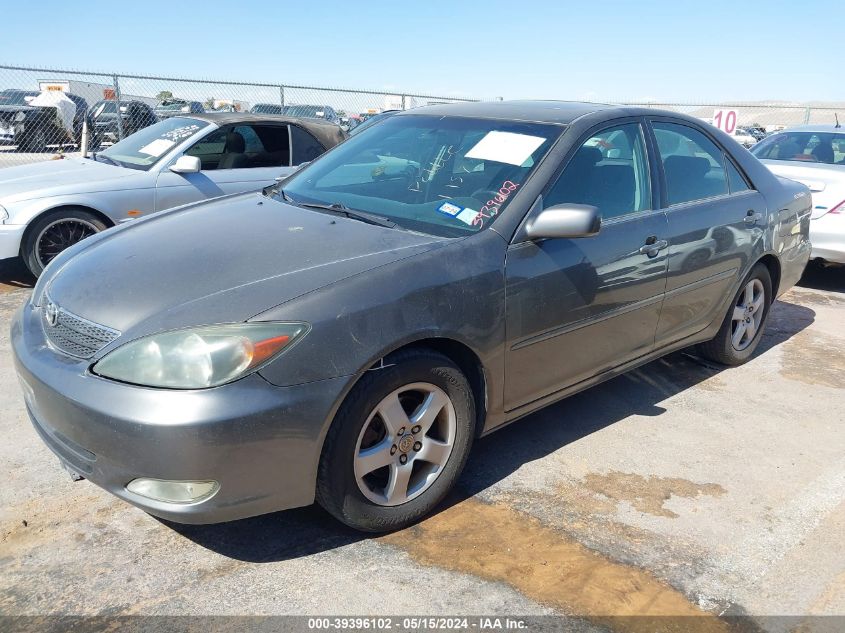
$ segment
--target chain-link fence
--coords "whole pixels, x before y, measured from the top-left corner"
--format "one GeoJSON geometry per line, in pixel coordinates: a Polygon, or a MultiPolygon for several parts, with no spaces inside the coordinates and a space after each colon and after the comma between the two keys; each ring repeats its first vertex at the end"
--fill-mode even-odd
{"type": "Polygon", "coordinates": [[[676,103],[620,101],[620,105],[626,105],[669,110],[682,113],[712,122],[716,110],[732,110],[736,112],[738,127],[758,127],[770,131],[781,128],[809,124],[835,124],[837,114],[844,124],[845,104],[808,104],[781,102],[766,102],[676,103]]]}
{"type": "MultiPolygon", "coordinates": [[[[256,113],[321,118],[350,129],[374,114],[387,110],[406,109],[437,103],[473,101],[467,98],[267,83],[249,83],[63,70],[0,65],[0,167],[47,159],[59,153],[80,152],[84,142],[87,149],[102,148],[157,121],[175,115],[215,111],[248,111],[256,113]]],[[[756,128],[756,133],[808,123],[834,123],[836,114],[845,114],[845,104],[804,104],[773,102],[747,103],[674,103],[623,101],[618,103],[673,110],[711,121],[717,109],[736,111],[736,126],[756,128]]]]}
{"type": "Polygon", "coordinates": [[[79,152],[84,141],[88,149],[102,148],[158,121],[172,116],[204,112],[248,112],[317,118],[334,122],[348,130],[373,115],[386,110],[407,109],[424,105],[472,100],[458,97],[264,83],[250,83],[60,70],[0,65],[0,167],[48,159],[59,153],[79,152]]]}

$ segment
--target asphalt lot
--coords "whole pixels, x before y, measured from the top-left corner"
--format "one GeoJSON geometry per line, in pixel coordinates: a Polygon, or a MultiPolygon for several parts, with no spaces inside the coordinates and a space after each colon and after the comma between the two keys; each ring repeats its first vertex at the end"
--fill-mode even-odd
{"type": "Polygon", "coordinates": [[[72,482],[30,426],[12,367],[8,336],[8,318],[29,293],[30,280],[17,264],[0,261],[0,521],[0,613],[9,615],[226,614],[577,614],[583,628],[639,629],[605,616],[640,614],[705,614],[711,630],[723,630],[718,615],[798,616],[797,620],[756,619],[752,626],[768,630],[815,630],[810,615],[845,615],[845,282],[845,269],[813,270],[773,308],[761,350],[749,364],[728,370],[683,353],[675,354],[552,406],[477,443],[458,490],[435,516],[408,530],[372,539],[338,525],[316,506],[215,526],[179,526],[162,523],[86,482],[72,482]]]}

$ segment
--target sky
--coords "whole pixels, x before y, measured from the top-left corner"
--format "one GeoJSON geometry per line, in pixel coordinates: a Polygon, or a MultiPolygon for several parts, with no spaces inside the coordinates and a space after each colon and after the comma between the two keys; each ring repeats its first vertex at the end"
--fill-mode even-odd
{"type": "Polygon", "coordinates": [[[546,98],[572,100],[707,103],[718,101],[845,101],[843,29],[825,29],[825,15],[838,24],[845,6],[841,0],[649,1],[460,1],[344,0],[164,2],[153,0],[137,3],[89,1],[82,4],[50,0],[11,2],[2,7],[0,64],[216,79],[362,88],[477,98],[546,98]]]}

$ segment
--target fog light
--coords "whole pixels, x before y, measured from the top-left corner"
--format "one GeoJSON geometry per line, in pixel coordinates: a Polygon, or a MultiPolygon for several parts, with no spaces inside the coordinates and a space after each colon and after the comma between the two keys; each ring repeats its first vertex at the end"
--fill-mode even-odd
{"type": "Polygon", "coordinates": [[[219,491],[221,485],[216,481],[172,481],[149,478],[139,478],[130,482],[126,487],[129,492],[155,500],[169,503],[184,504],[197,503],[209,499],[219,491]]]}

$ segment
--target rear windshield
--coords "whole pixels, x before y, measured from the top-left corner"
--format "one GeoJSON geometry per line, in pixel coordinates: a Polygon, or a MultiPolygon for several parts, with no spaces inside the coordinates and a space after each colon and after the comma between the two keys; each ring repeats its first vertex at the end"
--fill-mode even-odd
{"type": "Polygon", "coordinates": [[[108,160],[124,167],[142,170],[147,170],[160,160],[172,148],[198,133],[210,124],[204,121],[180,116],[166,119],[143,129],[129,136],[105,150],[98,153],[98,157],[104,157],[108,160]]]}
{"type": "Polygon", "coordinates": [[[250,110],[254,113],[265,114],[283,114],[283,109],[281,105],[267,104],[257,104],[250,110]]]}
{"type": "Polygon", "coordinates": [[[285,109],[285,114],[289,116],[309,118],[325,118],[326,114],[326,108],[323,106],[296,105],[292,106],[287,106],[285,109]]]}
{"type": "Polygon", "coordinates": [[[776,160],[845,165],[845,133],[788,131],[775,134],[757,144],[750,151],[759,159],[776,160]]]}
{"type": "Polygon", "coordinates": [[[445,237],[458,237],[479,231],[493,223],[530,176],[542,158],[564,129],[560,126],[497,120],[416,115],[393,116],[351,138],[286,181],[280,195],[295,203],[339,204],[390,219],[402,228],[445,237]]]}

